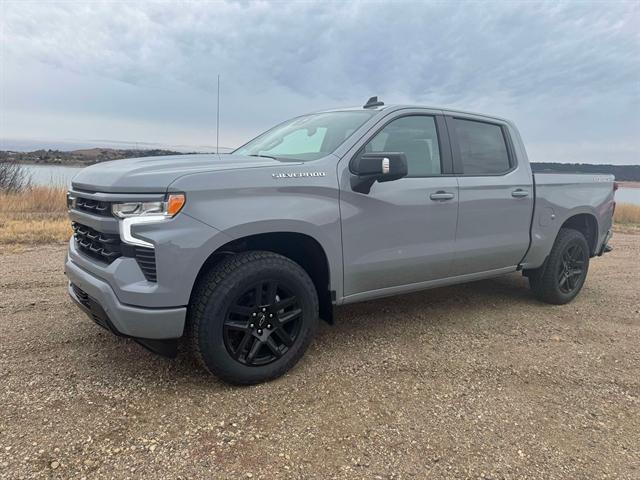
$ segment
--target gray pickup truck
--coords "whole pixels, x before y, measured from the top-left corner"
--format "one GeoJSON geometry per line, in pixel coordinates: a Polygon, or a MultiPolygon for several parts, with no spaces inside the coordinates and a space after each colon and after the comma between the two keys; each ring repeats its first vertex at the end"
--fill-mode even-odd
{"type": "Polygon", "coordinates": [[[83,169],[73,180],[68,196],[68,208],[74,231],[65,265],[70,297],[97,323],[116,334],[132,338],[158,353],[175,356],[179,338],[184,337],[206,369],[228,382],[250,384],[277,378],[293,366],[308,348],[320,317],[331,323],[335,306],[522,271],[539,300],[559,305],[573,300],[585,282],[590,258],[607,252],[615,203],[612,175],[532,174],[525,149],[515,125],[504,119],[458,111],[410,106],[386,106],[374,96],[363,107],[332,110],[301,116],[278,125],[228,155],[206,154],[129,159],[102,163],[83,169]]]}

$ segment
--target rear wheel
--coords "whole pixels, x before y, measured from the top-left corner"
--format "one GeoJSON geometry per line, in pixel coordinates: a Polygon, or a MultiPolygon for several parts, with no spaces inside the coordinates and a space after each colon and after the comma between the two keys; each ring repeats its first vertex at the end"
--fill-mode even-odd
{"type": "Polygon", "coordinates": [[[318,322],[318,301],[315,287],[308,275],[298,264],[283,256],[270,252],[241,252],[224,260],[207,274],[200,282],[193,296],[189,310],[189,328],[190,342],[195,355],[209,371],[226,381],[238,384],[251,384],[265,381],[278,377],[295,365],[310,344],[318,322]]]}
{"type": "Polygon", "coordinates": [[[561,229],[558,235],[545,265],[528,273],[530,285],[535,295],[542,301],[553,304],[564,304],[569,302],[579,293],[585,282],[589,265],[589,246],[583,234],[573,229],[561,229]]]}

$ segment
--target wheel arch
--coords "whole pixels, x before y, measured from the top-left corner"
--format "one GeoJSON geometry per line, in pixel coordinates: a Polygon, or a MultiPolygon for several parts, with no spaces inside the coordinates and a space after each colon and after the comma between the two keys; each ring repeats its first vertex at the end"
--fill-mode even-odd
{"type": "Polygon", "coordinates": [[[587,206],[570,209],[564,209],[553,205],[542,199],[536,207],[533,221],[531,227],[531,245],[520,265],[524,270],[529,270],[539,268],[543,266],[562,228],[572,228],[582,233],[585,237],[589,246],[591,258],[596,254],[598,244],[602,237],[600,230],[603,226],[599,224],[597,210],[587,206]]]}
{"type": "Polygon", "coordinates": [[[290,231],[274,231],[247,235],[233,239],[212,252],[202,265],[196,277],[192,290],[191,295],[197,290],[197,286],[204,274],[228,256],[242,252],[256,250],[273,252],[286,257],[297,263],[308,273],[316,288],[319,302],[321,318],[329,323],[333,323],[333,304],[336,294],[331,283],[331,273],[329,258],[325,249],[318,240],[308,234],[290,231]]]}
{"type": "Polygon", "coordinates": [[[578,213],[571,216],[564,221],[560,228],[570,228],[578,231],[583,234],[589,246],[589,253],[591,257],[595,256],[598,240],[598,222],[596,216],[590,213],[578,213]]]}

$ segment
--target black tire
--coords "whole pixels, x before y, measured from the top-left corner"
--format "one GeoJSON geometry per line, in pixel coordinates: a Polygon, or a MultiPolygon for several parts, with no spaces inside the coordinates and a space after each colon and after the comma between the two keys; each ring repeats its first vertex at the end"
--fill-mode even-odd
{"type": "Polygon", "coordinates": [[[274,379],[282,375],[294,366],[302,356],[310,344],[318,324],[318,299],[314,284],[304,269],[288,258],[271,252],[249,251],[229,256],[205,274],[196,287],[192,296],[187,321],[189,341],[193,353],[200,363],[212,373],[227,382],[235,384],[254,384],[274,379]]]}
{"type": "Polygon", "coordinates": [[[583,234],[576,230],[563,228],[559,232],[545,265],[537,269],[528,272],[530,286],[537,298],[544,302],[559,305],[568,303],[579,293],[583,286],[588,272],[589,262],[589,246],[583,234]]]}

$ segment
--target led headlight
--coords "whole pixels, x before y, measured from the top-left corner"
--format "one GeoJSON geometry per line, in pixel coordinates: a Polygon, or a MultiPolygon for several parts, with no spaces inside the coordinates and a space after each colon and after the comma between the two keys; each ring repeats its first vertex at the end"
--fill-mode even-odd
{"type": "Polygon", "coordinates": [[[139,217],[170,218],[176,215],[182,208],[185,202],[185,194],[170,194],[166,201],[144,202],[134,202],[116,203],[112,204],[112,213],[117,217],[124,219],[134,217],[139,217]]]}
{"type": "Polygon", "coordinates": [[[116,203],[112,204],[112,213],[117,217],[122,219],[119,223],[120,236],[122,241],[127,244],[137,246],[149,248],[155,248],[153,243],[134,236],[132,228],[137,225],[155,223],[172,218],[181,210],[185,203],[185,194],[170,194],[165,201],[147,202],[130,202],[116,203]]]}

